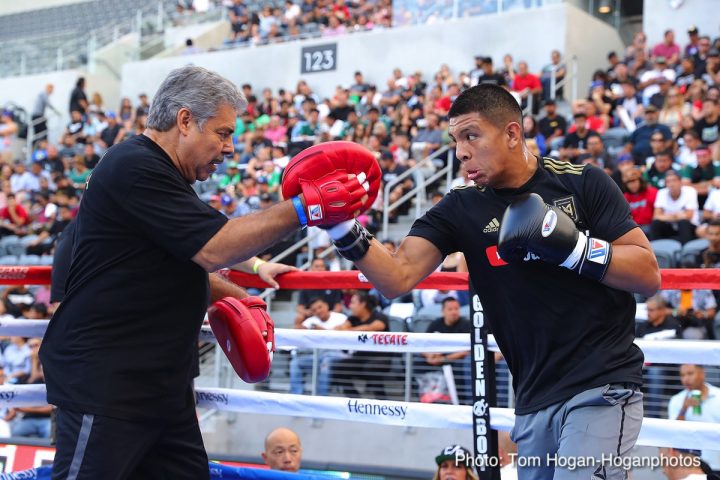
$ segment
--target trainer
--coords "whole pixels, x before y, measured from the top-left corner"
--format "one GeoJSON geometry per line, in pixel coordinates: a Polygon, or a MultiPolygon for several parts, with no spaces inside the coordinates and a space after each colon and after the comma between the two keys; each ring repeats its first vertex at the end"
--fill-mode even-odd
{"type": "MultiPolygon", "coordinates": [[[[57,443],[52,479],[63,480],[102,479],[106,480],[163,478],[200,480],[208,478],[207,460],[195,412],[192,382],[198,335],[210,298],[208,272],[242,262],[299,228],[297,206],[305,208],[301,197],[278,204],[261,213],[230,220],[200,200],[189,184],[207,179],[233,150],[232,136],[237,115],[243,111],[247,102],[230,81],[201,67],[189,66],[172,71],[162,83],[152,103],[144,133],[110,148],[90,177],[76,221],[72,255],[63,301],[49,324],[40,354],[46,375],[48,402],[57,406],[57,443]]],[[[358,201],[366,192],[344,172],[335,176],[333,192],[349,193],[345,187],[350,184],[358,201]]],[[[316,200],[326,209],[326,194],[319,192],[316,200]]]]}
{"type": "MultiPolygon", "coordinates": [[[[632,220],[628,204],[614,182],[601,169],[533,156],[525,145],[521,111],[515,99],[504,88],[482,84],[462,92],[451,107],[449,133],[456,143],[457,156],[476,185],[454,189],[415,223],[395,253],[390,253],[354,221],[343,222],[328,230],[340,253],[354,262],[382,293],[390,298],[402,295],[435,270],[446,255],[461,250],[466,256],[470,276],[498,344],[511,370],[516,398],[516,420],[512,435],[521,456],[539,457],[544,463],[547,455],[594,457],[628,454],[637,439],[643,417],[641,392],[643,353],[633,344],[635,304],[631,291],[650,296],[660,287],[660,273],[646,236],[632,220]]],[[[597,463],[593,468],[561,469],[549,462],[538,468],[519,468],[520,480],[582,478],[625,479],[626,471],[597,463]]]]}

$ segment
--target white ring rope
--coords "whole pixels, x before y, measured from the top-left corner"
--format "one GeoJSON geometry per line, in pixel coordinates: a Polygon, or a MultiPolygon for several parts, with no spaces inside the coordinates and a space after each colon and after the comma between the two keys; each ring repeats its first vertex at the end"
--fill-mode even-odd
{"type": "MultiPolygon", "coordinates": [[[[471,406],[445,405],[350,398],[298,395],[215,388],[196,388],[197,406],[203,408],[246,413],[255,413],[349,421],[408,427],[460,429],[472,429],[471,406]]],[[[637,444],[646,446],[720,450],[720,429],[717,424],[697,422],[644,418],[637,444]]],[[[45,385],[16,385],[12,386],[0,386],[0,408],[38,406],[46,404],[45,385]]],[[[491,424],[492,429],[509,431],[514,424],[514,414],[512,409],[491,407],[491,424]]]]}
{"type": "MultiPolygon", "coordinates": [[[[281,349],[306,348],[365,351],[394,352],[439,352],[444,353],[470,350],[470,334],[448,334],[393,332],[365,332],[292,329],[275,329],[276,346],[281,349]]],[[[643,340],[639,339],[634,342],[643,350],[646,362],[672,364],[682,364],[687,363],[720,366],[720,341],[700,340],[643,340]]],[[[10,319],[0,321],[0,336],[43,337],[49,320],[10,319]]],[[[216,340],[209,326],[203,326],[199,336],[200,341],[215,342],[216,340]]],[[[488,348],[492,351],[499,351],[491,334],[488,338],[488,348]]]]}

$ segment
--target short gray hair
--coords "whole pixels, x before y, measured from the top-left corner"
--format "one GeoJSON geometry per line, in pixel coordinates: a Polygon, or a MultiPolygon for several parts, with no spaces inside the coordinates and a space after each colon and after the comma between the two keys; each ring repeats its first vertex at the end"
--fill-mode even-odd
{"type": "Polygon", "coordinates": [[[198,66],[186,66],[172,71],[162,83],[152,101],[147,120],[147,127],[162,132],[171,130],[176,124],[178,111],[182,108],[189,108],[200,130],[208,119],[216,115],[220,105],[228,105],[232,107],[239,113],[245,110],[248,101],[232,82],[216,73],[198,66]]]}

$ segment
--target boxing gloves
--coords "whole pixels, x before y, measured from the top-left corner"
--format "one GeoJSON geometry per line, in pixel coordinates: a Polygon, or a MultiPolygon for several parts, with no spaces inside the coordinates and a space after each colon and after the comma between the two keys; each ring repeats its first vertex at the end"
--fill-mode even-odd
{"type": "Polygon", "coordinates": [[[215,302],[208,310],[208,317],[211,327],[219,345],[222,349],[236,372],[243,381],[250,383],[262,381],[269,375],[273,353],[275,349],[274,338],[274,323],[266,311],[266,303],[258,297],[250,297],[240,300],[233,297],[226,297],[215,302]]]}
{"type": "Polygon", "coordinates": [[[558,208],[546,204],[539,195],[532,193],[520,198],[507,207],[502,220],[499,233],[498,252],[501,258],[506,261],[521,261],[530,252],[546,262],[553,263],[594,279],[600,281],[604,278],[612,257],[612,246],[609,242],[587,236],[577,229],[572,219],[558,208]]]}
{"type": "Polygon", "coordinates": [[[283,172],[282,185],[282,193],[284,198],[292,200],[302,226],[331,226],[354,218],[357,212],[363,212],[369,208],[377,197],[380,185],[381,171],[375,156],[367,149],[353,142],[337,141],[324,143],[307,148],[293,158],[283,172]],[[304,205],[297,195],[304,196],[304,205]],[[356,175],[349,180],[349,174],[356,175]]]}

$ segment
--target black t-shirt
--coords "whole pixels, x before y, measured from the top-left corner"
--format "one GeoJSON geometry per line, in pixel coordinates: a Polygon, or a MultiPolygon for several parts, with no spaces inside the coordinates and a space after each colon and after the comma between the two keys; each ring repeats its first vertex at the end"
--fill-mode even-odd
{"type": "Polygon", "coordinates": [[[65,298],[49,324],[40,352],[46,375],[48,403],[75,411],[127,419],[170,418],[192,404],[191,385],[197,358],[197,338],[209,301],[208,273],[190,259],[227,223],[226,217],[201,201],[162,149],[145,135],[139,135],[110,149],[91,176],[77,217],[65,298]]]}
{"type": "Polygon", "coordinates": [[[80,101],[83,100],[88,101],[85,92],[81,88],[77,86],[72,90],[69,105],[69,111],[78,111],[84,114],[86,113],[85,109],[81,106],[80,101]]]}
{"type": "Polygon", "coordinates": [[[646,335],[666,330],[674,330],[677,332],[680,328],[680,324],[674,316],[667,315],[659,325],[655,326],[651,325],[648,321],[641,322],[636,325],[636,331],[635,333],[636,337],[641,338],[646,335]]]}
{"type": "Polygon", "coordinates": [[[545,117],[539,121],[538,126],[539,131],[547,138],[553,135],[558,128],[562,131],[561,135],[564,135],[567,129],[567,122],[562,116],[558,115],[553,118],[545,117]]]}
{"type": "Polygon", "coordinates": [[[109,126],[102,130],[100,134],[100,139],[103,140],[108,147],[112,146],[114,143],[116,138],[122,126],[118,123],[113,126],[109,126]]]}
{"type": "Polygon", "coordinates": [[[455,188],[413,225],[409,235],[425,238],[436,246],[443,256],[459,251],[464,252],[473,286],[478,293],[487,319],[513,376],[517,414],[527,414],[567,399],[582,391],[607,384],[628,382],[641,384],[643,356],[639,348],[633,344],[635,303],[630,293],[612,288],[556,265],[530,258],[520,263],[506,264],[497,255],[498,230],[485,228],[501,220],[505,209],[517,195],[535,191],[548,203],[556,205],[571,216],[580,230],[589,230],[589,235],[612,242],[637,226],[631,219],[628,203],[610,177],[597,167],[580,166],[545,158],[540,160],[536,173],[521,188],[496,190],[479,187],[455,188]]]}
{"type": "Polygon", "coordinates": [[[443,318],[438,318],[429,324],[426,330],[426,333],[471,333],[471,324],[469,320],[461,318],[453,325],[449,326],[444,322],[443,318]]]}
{"type": "Polygon", "coordinates": [[[60,235],[55,245],[51,275],[51,288],[50,301],[54,303],[62,301],[65,295],[65,285],[69,271],[72,255],[72,250],[73,240],[75,233],[76,221],[72,220],[65,228],[60,235]]]}
{"type": "Polygon", "coordinates": [[[702,118],[696,123],[695,128],[699,136],[701,141],[706,144],[710,144],[720,140],[720,116],[714,122],[710,122],[706,119],[702,118]]]}

